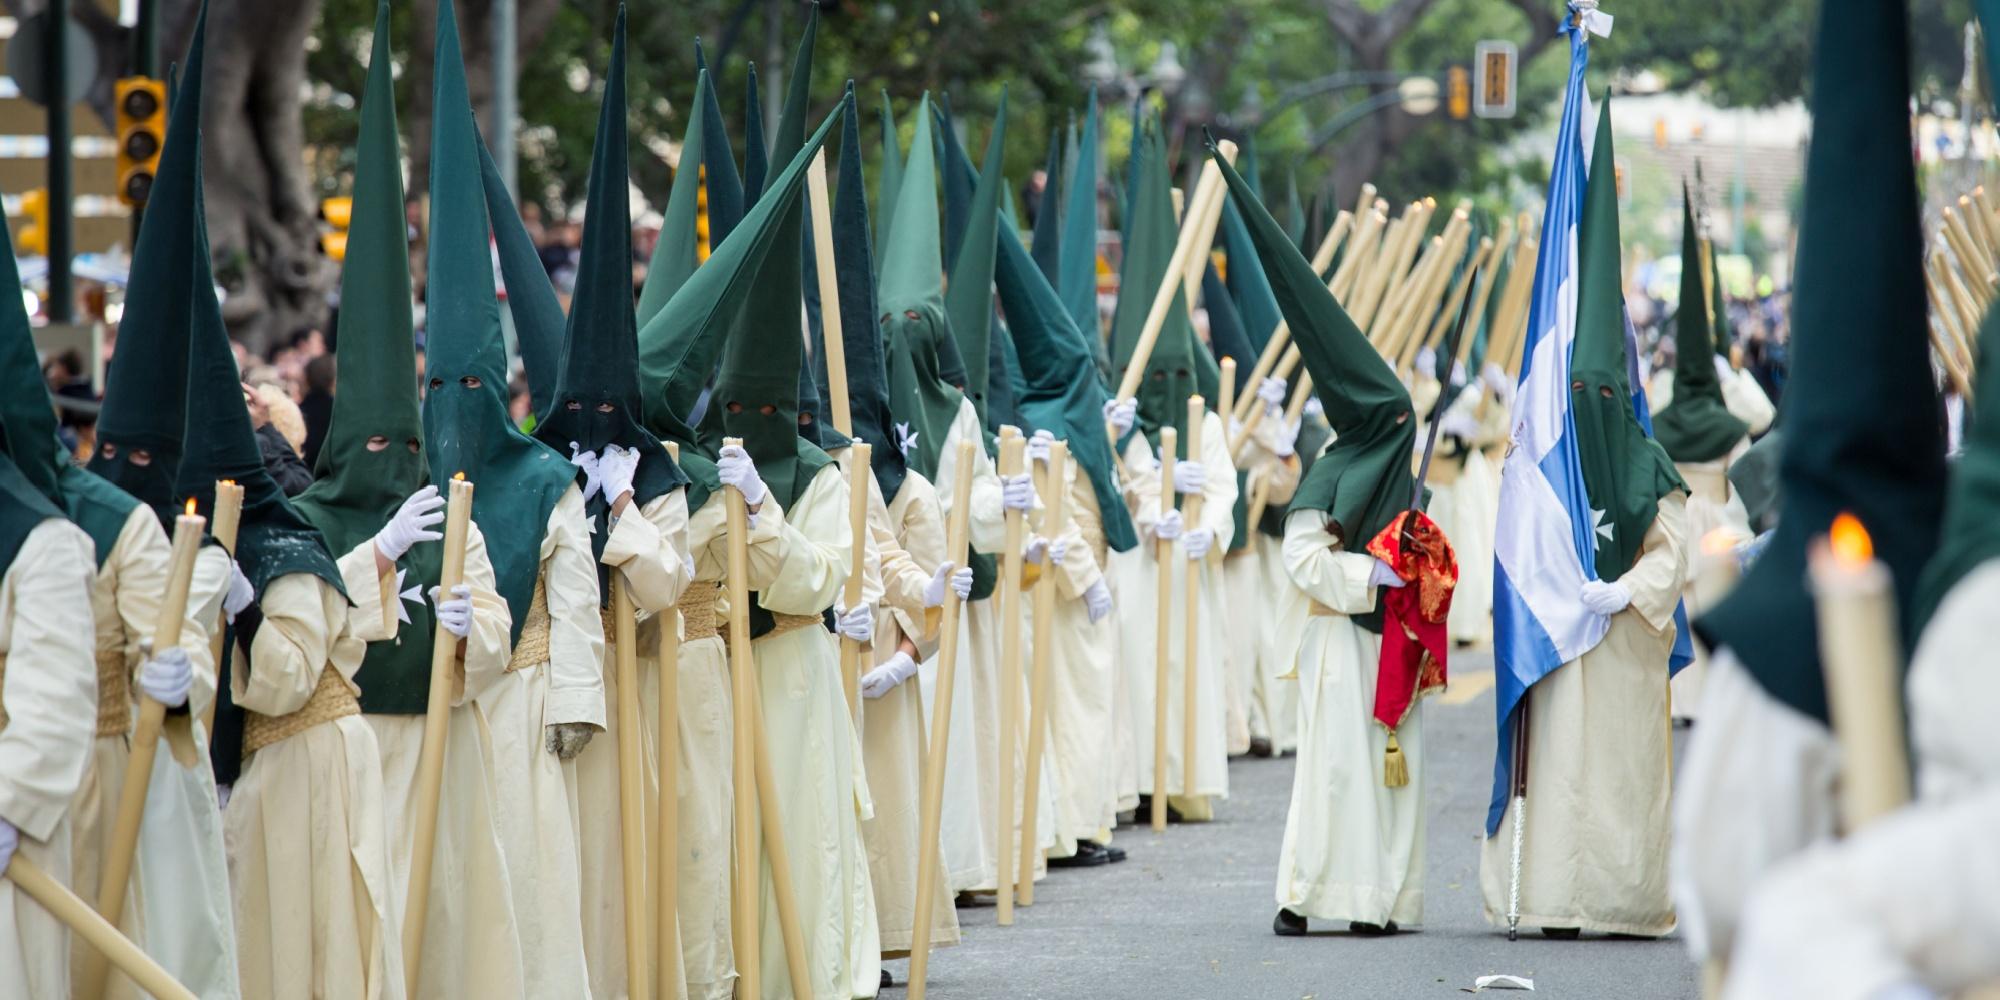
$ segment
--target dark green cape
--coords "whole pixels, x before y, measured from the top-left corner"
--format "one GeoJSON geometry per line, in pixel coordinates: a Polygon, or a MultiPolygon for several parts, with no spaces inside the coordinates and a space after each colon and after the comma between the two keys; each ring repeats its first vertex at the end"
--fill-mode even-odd
{"type": "Polygon", "coordinates": [[[7,455],[0,453],[0,576],[8,570],[28,536],[45,521],[63,517],[50,500],[39,491],[7,455]]]}
{"type": "Polygon", "coordinates": [[[1929,358],[1917,189],[1909,142],[1908,5],[1900,0],[1874,2],[1824,5],[1821,9],[1811,101],[1815,130],[1809,154],[1793,307],[1793,364],[1783,401],[1782,514],[1765,551],[1723,603],[1695,622],[1695,630],[1711,647],[1726,646],[1770,695],[1800,712],[1825,722],[1827,711],[1813,599],[1806,588],[1806,550],[1842,511],[1860,518],[1894,577],[1906,651],[1918,633],[1913,626],[1918,578],[1938,547],[1945,492],[1943,421],[1929,358]]]}
{"type": "Polygon", "coordinates": [[[1654,415],[1655,437],[1676,462],[1697,463],[1723,459],[1749,432],[1746,424],[1727,411],[1714,361],[1715,350],[1710,338],[1699,248],[1690,205],[1684,202],[1680,307],[1675,316],[1676,343],[1674,391],[1669,405],[1654,415]]]}

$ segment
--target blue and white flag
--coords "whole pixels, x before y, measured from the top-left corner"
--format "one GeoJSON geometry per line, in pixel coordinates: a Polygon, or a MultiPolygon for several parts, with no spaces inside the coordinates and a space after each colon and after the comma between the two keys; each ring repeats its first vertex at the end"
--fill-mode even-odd
{"type": "Polygon", "coordinates": [[[1588,47],[1585,28],[1566,26],[1571,42],[1571,63],[1544,215],[1510,442],[1503,464],[1496,535],[1494,599],[1496,703],[1498,737],[1493,794],[1487,824],[1488,836],[1497,832],[1512,790],[1514,713],[1532,684],[1594,647],[1606,634],[1610,620],[1587,609],[1579,599],[1583,583],[1595,578],[1594,521],[1583,478],[1570,403],[1569,371],[1576,330],[1579,267],[1578,238],[1586,181],[1581,129],[1588,47]]]}

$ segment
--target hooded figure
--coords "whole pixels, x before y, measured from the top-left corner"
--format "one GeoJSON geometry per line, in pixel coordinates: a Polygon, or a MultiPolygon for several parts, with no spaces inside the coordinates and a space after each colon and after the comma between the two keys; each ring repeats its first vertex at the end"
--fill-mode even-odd
{"type": "Polygon", "coordinates": [[[1099,176],[1099,123],[1096,88],[1091,88],[1076,154],[1070,166],[1065,195],[1060,279],[1054,282],[1064,305],[1078,329],[1086,335],[1102,380],[1110,377],[1111,369],[1098,312],[1097,239],[1099,224],[1098,188],[1099,176]]]}
{"type": "Polygon", "coordinates": [[[1423,794],[1423,714],[1417,699],[1430,688],[1426,679],[1397,691],[1388,686],[1392,674],[1382,653],[1383,587],[1401,588],[1404,578],[1364,547],[1413,506],[1412,461],[1416,426],[1408,393],[1292,242],[1228,162],[1216,157],[1332,428],[1335,443],[1312,464],[1287,510],[1281,555],[1292,587],[1280,621],[1280,650],[1297,650],[1286,669],[1299,683],[1299,759],[1277,878],[1275,933],[1286,936],[1304,934],[1308,919],[1346,920],[1357,933],[1379,933],[1421,920],[1425,825],[1423,794]],[[1403,785],[1390,785],[1392,750],[1407,771],[1403,785]]]}
{"type": "Polygon", "coordinates": [[[524,990],[517,922],[499,838],[488,720],[477,700],[502,676],[512,654],[510,613],[496,592],[483,534],[475,523],[469,530],[463,596],[436,593],[444,559],[442,538],[414,542],[394,560],[396,523],[404,510],[444,514],[424,456],[416,377],[402,177],[390,70],[388,4],[379,4],[356,158],[353,217],[343,272],[337,362],[344,375],[312,486],[293,503],[325,535],[340,564],[357,622],[380,621],[382,635],[369,643],[357,674],[362,709],[380,747],[384,794],[390,815],[395,900],[407,899],[433,646],[440,616],[461,623],[463,683],[454,693],[434,854],[438,870],[453,872],[450,891],[431,893],[427,912],[403,917],[426,922],[423,968],[416,975],[420,995],[444,995],[460,989],[482,996],[521,996],[524,990]]]}
{"type": "Polygon", "coordinates": [[[1001,168],[1005,129],[1006,95],[1003,88],[982,172],[976,174],[949,125],[948,110],[939,108],[939,142],[943,146],[947,216],[946,246],[950,248],[946,263],[949,274],[945,297],[946,314],[965,373],[964,390],[984,426],[997,432],[998,424],[990,418],[988,401],[996,380],[1004,391],[1006,375],[1004,363],[995,365],[993,285],[999,218],[999,195],[1004,185],[1001,168]]]}
{"type": "Polygon", "coordinates": [[[1666,454],[1642,427],[1629,380],[1609,100],[1601,108],[1580,226],[1577,332],[1571,357],[1571,409],[1589,506],[1604,513],[1595,536],[1597,591],[1615,591],[1626,606],[1613,610],[1605,637],[1586,653],[1537,681],[1524,696],[1529,746],[1525,808],[1512,811],[1511,753],[1497,753],[1495,807],[1482,847],[1481,886],[1487,920],[1505,926],[1510,909],[1512,825],[1525,817],[1518,900],[1521,923],[1548,929],[1659,936],[1676,925],[1667,879],[1672,753],[1670,730],[1658,723],[1668,710],[1665,684],[1679,628],[1676,612],[1687,570],[1684,485],[1666,454]]]}
{"type": "Polygon", "coordinates": [[[553,286],[496,164],[482,137],[476,136],[485,202],[504,295],[513,322],[522,369],[530,391],[532,421],[547,417],[553,400],[564,344],[564,315],[553,286]]]}
{"type": "Polygon", "coordinates": [[[1779,521],[1764,550],[1725,600],[1695,620],[1695,630],[1712,651],[1702,730],[1676,778],[1675,894],[1696,957],[1728,955],[1743,894],[1775,861],[1834,830],[1837,749],[1830,734],[1813,599],[1806,585],[1806,549],[1844,511],[1862,522],[1894,581],[1905,649],[1914,641],[1919,576],[1937,550],[1946,497],[1943,422],[1927,346],[1917,185],[1908,150],[1909,45],[1906,3],[1827,4],[1820,13],[1812,103],[1815,132],[1807,166],[1807,192],[1793,305],[1793,368],[1786,390],[1779,521]]]}
{"type": "Polygon", "coordinates": [[[1691,206],[1684,203],[1682,252],[1683,260],[1681,299],[1682,307],[1676,316],[1674,387],[1671,402],[1654,415],[1656,438],[1675,462],[1689,464],[1715,461],[1727,457],[1749,433],[1748,425],[1727,410],[1715,363],[1716,350],[1710,338],[1704,276],[1699,265],[1699,241],[1694,228],[1691,206]]]}

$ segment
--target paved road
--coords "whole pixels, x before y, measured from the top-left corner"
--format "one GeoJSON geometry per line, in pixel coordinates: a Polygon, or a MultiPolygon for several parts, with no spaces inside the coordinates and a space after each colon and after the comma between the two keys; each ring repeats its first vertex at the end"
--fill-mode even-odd
{"type": "MultiPolygon", "coordinates": [[[[1003,998],[1188,998],[1310,1000],[1363,996],[1372,1000],[1462,996],[1476,976],[1503,972],[1534,977],[1538,997],[1643,1000],[1697,997],[1699,976],[1677,940],[1554,942],[1529,934],[1513,944],[1482,919],[1478,887],[1478,844],[1490,780],[1492,716],[1490,658],[1467,656],[1455,665],[1454,689],[1430,701],[1426,723],[1430,815],[1425,928],[1388,939],[1356,939],[1333,927],[1302,940],[1272,936],[1273,881],[1291,783],[1293,760],[1239,760],[1231,767],[1231,795],[1212,824],[1176,826],[1159,836],[1144,828],[1119,830],[1118,841],[1132,856],[1124,865],[1055,873],[1038,887],[1035,907],[1018,910],[1014,927],[996,927],[992,908],[960,910],[966,943],[933,956],[930,994],[943,1000],[1003,998]]],[[[890,965],[900,985],[906,963],[890,965]]]]}

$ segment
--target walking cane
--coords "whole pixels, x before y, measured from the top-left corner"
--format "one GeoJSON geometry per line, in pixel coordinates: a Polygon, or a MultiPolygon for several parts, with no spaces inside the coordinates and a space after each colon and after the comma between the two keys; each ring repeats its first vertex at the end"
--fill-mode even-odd
{"type": "MultiPolygon", "coordinates": [[[[734,857],[732,884],[732,941],[737,972],[736,997],[740,1000],[761,1000],[760,895],[759,837],[755,777],[755,680],[748,614],[748,513],[742,492],[734,486],[725,485],[727,562],[726,590],[729,603],[728,646],[731,673],[734,857]]],[[[727,438],[724,445],[741,446],[740,438],[727,438]]]]}
{"type": "MultiPolygon", "coordinates": [[[[949,586],[944,598],[930,739],[922,776],[919,859],[908,985],[909,1000],[923,1000],[925,994],[934,889],[937,877],[944,772],[947,756],[955,669],[959,643],[959,626],[963,603],[949,586]]],[[[955,501],[947,523],[947,557],[956,567],[965,565],[968,541],[973,442],[959,442],[953,496],[955,501]]]]}
{"type": "MultiPolygon", "coordinates": [[[[1199,639],[1201,568],[1199,560],[1185,560],[1185,646],[1183,670],[1183,795],[1191,800],[1196,794],[1195,768],[1197,736],[1197,718],[1196,705],[1198,698],[1197,670],[1199,639]]],[[[1190,461],[1200,462],[1206,410],[1205,399],[1197,393],[1187,399],[1188,449],[1190,461]]],[[[1183,505],[1184,532],[1196,528],[1202,513],[1204,497],[1202,493],[1189,494],[1183,505]]],[[[1171,567],[1163,567],[1163,573],[1169,573],[1171,567]]]]}
{"type": "MultiPolygon", "coordinates": [[[[1157,577],[1153,746],[1153,772],[1151,784],[1150,822],[1153,831],[1162,832],[1166,829],[1168,742],[1168,688],[1170,677],[1170,643],[1173,596],[1171,565],[1174,547],[1172,539],[1156,539],[1155,554],[1157,577]]],[[[1162,519],[1174,510],[1173,478],[1177,457],[1177,432],[1171,426],[1160,429],[1160,515],[1162,519]]]]}
{"type": "MultiPolygon", "coordinates": [[[[402,947],[407,995],[417,996],[442,786],[445,751],[450,719],[453,670],[459,656],[458,639],[439,623],[434,634],[423,738],[416,777],[415,801],[418,809],[413,830],[413,850],[405,903],[402,947]]],[[[443,558],[438,593],[448,598],[452,589],[463,582],[474,486],[459,473],[449,484],[443,558]]]]}
{"type": "Polygon", "coordinates": [[[67,927],[92,946],[92,953],[107,961],[157,1000],[197,1000],[196,995],[181,984],[79,897],[37,865],[17,852],[5,872],[5,877],[67,927]]]}
{"type": "MultiPolygon", "coordinates": [[[[1021,689],[1020,596],[1022,574],[1023,512],[1010,507],[1005,511],[1002,574],[997,615],[1001,624],[1000,693],[998,803],[996,814],[997,877],[996,924],[1007,927],[1013,923],[1015,883],[1012,870],[1013,853],[1009,848],[1016,836],[1015,757],[1018,746],[1021,689]]],[[[1018,428],[1009,425],[1001,427],[998,472],[1004,478],[1022,474],[1025,442],[1018,428]]],[[[1024,831],[1022,836],[1032,836],[1032,831],[1024,831]]]]}
{"type": "MultiPolygon", "coordinates": [[[[1037,835],[1039,776],[1050,723],[1051,679],[1057,571],[1052,555],[1034,587],[1034,619],[1030,713],[1017,889],[1020,906],[1033,906],[1034,868],[1039,856],[1037,835]]],[[[1053,539],[1065,529],[1067,442],[1051,442],[1043,476],[1045,503],[1044,523],[1053,539]]]]}
{"type": "MultiPolygon", "coordinates": [[[[141,694],[139,718],[132,737],[124,781],[99,888],[97,911],[114,930],[121,920],[166,706],[149,696],[141,694]]],[[[151,642],[151,650],[162,651],[179,645],[196,557],[208,520],[194,512],[194,499],[189,499],[186,512],[177,517],[172,538],[168,582],[151,642]]],[[[104,952],[87,952],[77,995],[88,999],[103,996],[109,971],[104,952]]]]}
{"type": "MultiPolygon", "coordinates": [[[[656,1000],[676,1000],[684,984],[678,928],[678,661],[681,641],[679,608],[664,609],[657,618],[659,633],[657,710],[659,719],[656,729],[659,790],[654,834],[655,894],[654,932],[657,955],[656,1000]]],[[[677,463],[681,451],[677,442],[664,442],[670,455],[677,463]]]]}

